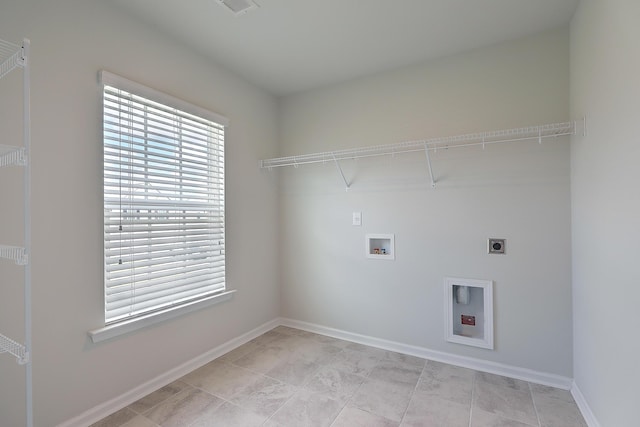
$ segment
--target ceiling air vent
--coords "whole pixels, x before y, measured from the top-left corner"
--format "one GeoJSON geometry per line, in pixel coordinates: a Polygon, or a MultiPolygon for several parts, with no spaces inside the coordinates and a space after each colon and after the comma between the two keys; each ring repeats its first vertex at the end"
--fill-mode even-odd
{"type": "Polygon", "coordinates": [[[244,14],[253,9],[259,7],[257,3],[252,0],[218,0],[216,1],[237,16],[244,14]]]}

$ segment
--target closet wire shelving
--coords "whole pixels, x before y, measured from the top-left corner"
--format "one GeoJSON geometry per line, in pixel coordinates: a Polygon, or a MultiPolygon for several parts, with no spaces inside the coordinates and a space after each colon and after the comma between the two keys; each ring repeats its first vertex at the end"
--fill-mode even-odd
{"type": "Polygon", "coordinates": [[[260,160],[260,168],[269,169],[291,166],[297,167],[301,165],[332,162],[336,165],[347,191],[350,187],[339,161],[381,156],[394,156],[398,154],[417,152],[425,152],[427,163],[432,188],[436,186],[436,182],[431,160],[430,152],[435,152],[439,150],[475,146],[483,146],[500,143],[510,143],[537,140],[541,144],[543,139],[574,135],[581,123],[586,130],[586,118],[579,121],[574,121],[502,130],[466,134],[462,135],[401,142],[397,143],[308,154],[260,160]]]}
{"type": "Polygon", "coordinates": [[[33,427],[32,392],[32,380],[31,345],[32,338],[31,327],[31,268],[29,260],[31,237],[31,178],[30,163],[28,158],[30,147],[30,86],[29,53],[30,43],[29,39],[24,39],[22,45],[14,44],[0,39],[0,80],[8,74],[17,69],[22,70],[23,78],[23,127],[22,144],[13,146],[0,144],[0,168],[12,166],[18,166],[23,168],[23,181],[24,247],[9,246],[0,244],[0,258],[11,261],[24,269],[24,345],[0,333],[0,353],[8,353],[16,357],[17,363],[25,366],[26,414],[26,427],[33,427]]]}

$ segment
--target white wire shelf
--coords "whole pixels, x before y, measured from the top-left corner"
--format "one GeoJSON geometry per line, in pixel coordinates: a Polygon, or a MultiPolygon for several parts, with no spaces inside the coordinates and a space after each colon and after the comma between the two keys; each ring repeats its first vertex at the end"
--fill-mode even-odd
{"type": "Polygon", "coordinates": [[[22,166],[26,165],[27,160],[26,149],[23,147],[15,147],[3,145],[0,145],[0,167],[4,167],[13,165],[18,166],[22,166]]]}
{"type": "Polygon", "coordinates": [[[1,334],[0,335],[0,354],[5,353],[9,353],[16,357],[18,363],[22,365],[27,364],[29,358],[25,346],[1,334]]]}
{"type": "MultiPolygon", "coordinates": [[[[381,145],[353,149],[349,149],[295,156],[284,157],[261,160],[259,167],[269,169],[290,166],[296,167],[307,164],[333,162],[338,170],[348,192],[351,184],[347,180],[340,164],[340,160],[353,160],[361,158],[401,154],[415,152],[425,152],[432,187],[435,188],[436,182],[431,161],[430,152],[444,149],[468,147],[481,145],[484,149],[485,145],[501,143],[509,143],[536,140],[541,144],[543,139],[552,138],[576,134],[576,122],[565,122],[512,129],[476,133],[454,136],[402,142],[393,144],[381,145]]],[[[586,118],[583,127],[586,132],[586,118]]]]}
{"type": "Polygon", "coordinates": [[[18,67],[24,66],[24,55],[23,48],[20,46],[0,39],[0,78],[3,77],[14,69],[18,67]]]}
{"type": "Polygon", "coordinates": [[[25,248],[21,247],[10,246],[0,245],[0,258],[2,258],[14,261],[17,265],[26,265],[28,262],[28,256],[25,248]]]}
{"type": "Polygon", "coordinates": [[[260,162],[260,167],[269,169],[273,168],[291,166],[295,167],[306,164],[332,162],[343,160],[349,160],[367,157],[390,155],[420,151],[436,151],[440,149],[456,148],[490,144],[538,140],[575,134],[575,122],[565,122],[520,128],[468,134],[457,136],[445,137],[403,142],[391,144],[310,154],[267,159],[260,162]]]}

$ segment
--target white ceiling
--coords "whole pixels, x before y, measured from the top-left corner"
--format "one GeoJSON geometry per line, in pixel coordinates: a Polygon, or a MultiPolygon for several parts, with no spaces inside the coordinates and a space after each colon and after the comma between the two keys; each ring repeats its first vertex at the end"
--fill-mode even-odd
{"type": "Polygon", "coordinates": [[[555,28],[568,23],[580,0],[255,0],[261,6],[237,17],[215,0],[109,0],[126,12],[150,24],[275,95],[285,95],[417,63],[555,28]]]}

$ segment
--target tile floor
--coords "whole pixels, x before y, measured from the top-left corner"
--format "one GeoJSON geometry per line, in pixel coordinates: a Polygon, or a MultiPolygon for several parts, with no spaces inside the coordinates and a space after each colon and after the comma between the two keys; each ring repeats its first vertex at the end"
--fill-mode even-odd
{"type": "Polygon", "coordinates": [[[270,331],[96,423],[91,427],[204,427],[208,426],[239,427],[265,426],[270,427],[407,427],[411,426],[518,427],[569,427],[586,425],[570,393],[566,391],[396,353],[286,327],[280,326],[270,331]]]}

